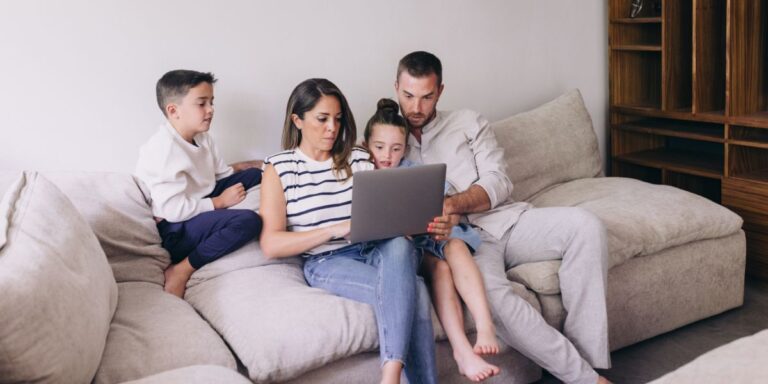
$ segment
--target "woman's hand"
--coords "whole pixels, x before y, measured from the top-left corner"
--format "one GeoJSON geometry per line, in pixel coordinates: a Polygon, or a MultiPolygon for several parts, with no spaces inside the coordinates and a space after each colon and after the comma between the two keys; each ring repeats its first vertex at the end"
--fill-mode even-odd
{"type": "Polygon", "coordinates": [[[326,227],[328,230],[332,238],[343,238],[347,237],[350,233],[351,229],[351,220],[348,220],[326,227]]]}

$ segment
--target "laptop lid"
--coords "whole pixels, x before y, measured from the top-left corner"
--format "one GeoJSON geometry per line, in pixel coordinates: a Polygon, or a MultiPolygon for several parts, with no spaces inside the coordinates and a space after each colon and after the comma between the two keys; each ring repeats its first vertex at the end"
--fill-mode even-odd
{"type": "Polygon", "coordinates": [[[431,164],[404,168],[397,168],[358,172],[354,173],[354,183],[351,208],[351,225],[350,242],[355,243],[390,238],[400,236],[426,233],[428,223],[435,217],[442,215],[446,169],[446,164],[431,164]]]}

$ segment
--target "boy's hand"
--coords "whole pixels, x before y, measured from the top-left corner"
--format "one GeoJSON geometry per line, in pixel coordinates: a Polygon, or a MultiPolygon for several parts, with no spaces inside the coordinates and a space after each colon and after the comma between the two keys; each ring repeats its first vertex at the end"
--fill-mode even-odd
{"type": "Polygon", "coordinates": [[[242,183],[238,183],[234,185],[229,187],[222,192],[219,196],[212,198],[213,203],[215,209],[223,209],[228,208],[237,204],[244,200],[246,193],[245,189],[242,183]]]}

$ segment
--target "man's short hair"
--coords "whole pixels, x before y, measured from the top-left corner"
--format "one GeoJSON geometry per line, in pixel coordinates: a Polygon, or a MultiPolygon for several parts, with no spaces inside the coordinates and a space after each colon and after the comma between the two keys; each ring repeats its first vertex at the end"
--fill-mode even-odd
{"type": "Polygon", "coordinates": [[[208,72],[205,73],[191,70],[173,70],[166,73],[157,81],[156,88],[157,103],[164,115],[166,115],[165,107],[172,102],[179,102],[179,100],[186,96],[190,88],[192,88],[202,83],[214,84],[217,80],[212,73],[208,72]]]}
{"type": "Polygon", "coordinates": [[[423,51],[415,51],[404,56],[399,63],[397,73],[397,80],[404,69],[410,75],[418,78],[428,76],[432,74],[436,74],[438,86],[442,84],[442,69],[441,60],[431,53],[423,51]]]}

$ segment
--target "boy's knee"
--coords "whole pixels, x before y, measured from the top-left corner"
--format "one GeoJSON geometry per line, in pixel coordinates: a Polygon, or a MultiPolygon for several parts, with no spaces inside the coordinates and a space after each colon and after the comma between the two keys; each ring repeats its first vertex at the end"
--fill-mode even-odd
{"type": "Polygon", "coordinates": [[[235,226],[248,233],[254,236],[258,235],[261,231],[262,225],[262,220],[260,216],[254,211],[250,210],[241,210],[237,215],[234,221],[235,226]]]}

